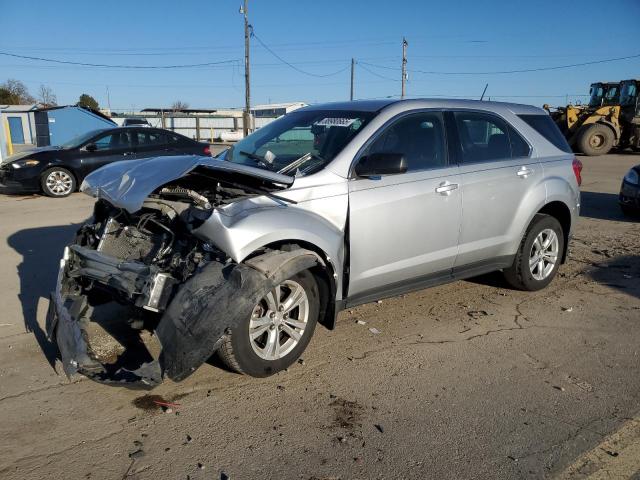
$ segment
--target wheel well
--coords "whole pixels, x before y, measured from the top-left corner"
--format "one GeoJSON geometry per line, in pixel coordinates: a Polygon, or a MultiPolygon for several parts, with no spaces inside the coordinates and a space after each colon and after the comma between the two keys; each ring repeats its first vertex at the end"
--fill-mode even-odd
{"type": "Polygon", "coordinates": [[[571,213],[567,205],[559,201],[554,201],[547,204],[536,213],[545,214],[554,217],[560,224],[562,226],[564,239],[564,250],[562,254],[562,262],[563,264],[566,260],[568,249],[569,234],[571,226],[571,213]]]}
{"type": "Polygon", "coordinates": [[[317,282],[320,295],[320,306],[319,323],[331,330],[335,327],[335,323],[337,315],[336,310],[336,287],[335,272],[327,254],[321,249],[312,243],[296,240],[283,240],[266,245],[259,250],[267,249],[288,250],[299,248],[303,248],[315,252],[323,261],[324,265],[318,265],[310,269],[310,270],[317,282]]]}

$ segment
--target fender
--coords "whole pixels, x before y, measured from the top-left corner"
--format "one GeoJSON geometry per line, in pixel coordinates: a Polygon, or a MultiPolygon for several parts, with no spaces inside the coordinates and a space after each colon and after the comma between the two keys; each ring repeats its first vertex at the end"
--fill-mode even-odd
{"type": "Polygon", "coordinates": [[[187,377],[209,358],[218,348],[226,331],[237,326],[242,320],[249,317],[254,307],[267,292],[286,279],[297,273],[323,263],[321,258],[314,252],[303,248],[290,251],[271,251],[236,265],[224,265],[220,263],[209,264],[187,281],[176,294],[161,319],[156,332],[162,347],[159,361],[163,374],[175,381],[180,381],[187,377]]]}
{"type": "Polygon", "coordinates": [[[227,215],[217,209],[206,222],[194,232],[198,237],[212,242],[236,262],[241,263],[252,254],[263,247],[283,242],[291,243],[296,242],[305,243],[314,246],[323,253],[335,275],[337,299],[341,300],[344,257],[344,226],[346,222],[347,197],[341,195],[312,201],[307,207],[306,202],[293,206],[272,206],[252,209],[235,215],[227,215]],[[322,215],[311,211],[310,208],[322,210],[322,215]]]}

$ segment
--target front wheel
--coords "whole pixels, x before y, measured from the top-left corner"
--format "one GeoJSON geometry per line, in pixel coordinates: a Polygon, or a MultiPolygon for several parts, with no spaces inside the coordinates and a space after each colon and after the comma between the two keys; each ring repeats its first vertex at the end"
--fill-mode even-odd
{"type": "Polygon", "coordinates": [[[579,150],[586,155],[591,156],[605,155],[614,147],[615,137],[612,129],[605,125],[599,124],[592,124],[582,130],[582,131],[579,135],[577,142],[579,150]]]}
{"type": "Polygon", "coordinates": [[[307,346],[312,336],[318,319],[320,303],[318,284],[310,271],[303,271],[282,282],[269,291],[264,296],[255,306],[250,316],[242,321],[231,331],[227,333],[217,354],[228,368],[239,373],[244,373],[256,377],[266,377],[285,369],[295,362],[307,346]]]}
{"type": "Polygon", "coordinates": [[[76,181],[74,175],[67,169],[59,167],[55,167],[47,170],[42,174],[41,181],[41,188],[45,195],[59,198],[68,196],[76,190],[76,181]]]}
{"type": "Polygon", "coordinates": [[[534,217],[523,238],[515,258],[513,265],[504,271],[505,278],[510,285],[521,290],[535,291],[546,287],[554,278],[559,267],[564,249],[564,236],[562,227],[556,218],[547,215],[539,214],[534,217]]]}

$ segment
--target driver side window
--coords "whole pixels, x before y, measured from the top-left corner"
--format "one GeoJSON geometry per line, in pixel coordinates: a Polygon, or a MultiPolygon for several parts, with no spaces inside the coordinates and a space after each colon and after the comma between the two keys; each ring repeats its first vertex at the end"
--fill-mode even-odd
{"type": "Polygon", "coordinates": [[[388,153],[401,154],[405,157],[407,172],[431,169],[445,166],[446,162],[443,119],[440,113],[429,112],[406,115],[397,120],[385,129],[366,150],[365,155],[377,153],[388,153]]]}
{"type": "Polygon", "coordinates": [[[117,132],[105,135],[99,138],[93,142],[96,146],[96,151],[102,151],[129,148],[131,144],[130,142],[129,133],[125,132],[117,132]]]}

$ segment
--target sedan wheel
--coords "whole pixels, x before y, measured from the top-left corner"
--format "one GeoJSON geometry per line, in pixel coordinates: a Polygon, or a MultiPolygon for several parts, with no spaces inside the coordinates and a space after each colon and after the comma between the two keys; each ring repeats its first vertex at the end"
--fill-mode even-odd
{"type": "Polygon", "coordinates": [[[52,197],[65,197],[71,194],[75,189],[75,179],[73,176],[67,169],[55,168],[46,171],[43,176],[42,187],[45,194],[52,197]]]}

